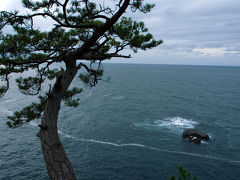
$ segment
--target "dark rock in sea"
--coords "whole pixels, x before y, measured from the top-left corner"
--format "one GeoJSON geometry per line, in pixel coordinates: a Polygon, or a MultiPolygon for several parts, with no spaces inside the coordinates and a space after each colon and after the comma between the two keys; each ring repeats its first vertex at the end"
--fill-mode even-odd
{"type": "Polygon", "coordinates": [[[209,138],[208,134],[205,133],[200,131],[201,130],[193,129],[190,128],[183,131],[183,138],[188,138],[189,140],[189,142],[193,142],[197,144],[200,144],[202,140],[209,140],[209,138]]]}

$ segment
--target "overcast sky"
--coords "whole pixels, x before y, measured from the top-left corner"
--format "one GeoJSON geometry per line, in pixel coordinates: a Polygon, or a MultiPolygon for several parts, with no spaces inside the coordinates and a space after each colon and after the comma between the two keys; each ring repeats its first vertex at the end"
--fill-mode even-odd
{"type": "MultiPolygon", "coordinates": [[[[233,65],[240,66],[240,0],[157,0],[153,1],[156,5],[152,12],[146,15],[139,14],[135,14],[134,17],[145,22],[151,33],[158,39],[162,39],[165,43],[154,49],[147,51],[140,51],[136,54],[132,54],[132,58],[129,60],[125,60],[115,59],[110,61],[115,62],[149,63],[160,64],[182,64],[205,65],[233,65]]],[[[17,9],[21,8],[21,0],[1,0],[0,10],[17,9]]],[[[41,25],[46,27],[46,23],[41,25]]]]}

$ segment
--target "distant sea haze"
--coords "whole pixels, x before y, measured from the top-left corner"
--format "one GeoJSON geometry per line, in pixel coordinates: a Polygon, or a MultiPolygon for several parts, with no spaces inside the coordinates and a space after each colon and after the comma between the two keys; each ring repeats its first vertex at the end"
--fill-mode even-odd
{"type": "MultiPolygon", "coordinates": [[[[201,180],[240,180],[240,143],[239,139],[240,129],[240,67],[232,67],[156,65],[108,64],[104,64],[105,80],[111,77],[109,82],[102,81],[94,88],[84,87],[84,91],[80,96],[80,106],[73,109],[62,105],[59,117],[59,132],[62,142],[75,170],[78,179],[112,179],[116,180],[129,179],[133,180],[150,179],[169,179],[178,172],[178,166],[182,165],[186,169],[201,180]],[[198,145],[182,140],[182,131],[187,128],[197,128],[210,135],[210,141],[198,145]]],[[[33,121],[16,129],[10,129],[6,126],[7,116],[36,99],[21,94],[13,87],[0,101],[1,130],[0,135],[0,179],[6,180],[13,179],[23,180],[28,179],[44,180],[49,179],[39,141],[35,134],[39,131],[38,125],[40,120],[33,121]]],[[[77,79],[73,82],[73,86],[82,86],[81,82],[77,79]]]]}

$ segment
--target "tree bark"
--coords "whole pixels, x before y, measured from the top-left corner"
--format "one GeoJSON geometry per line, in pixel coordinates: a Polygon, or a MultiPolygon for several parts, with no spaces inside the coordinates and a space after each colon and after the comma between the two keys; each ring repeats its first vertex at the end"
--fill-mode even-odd
{"type": "Polygon", "coordinates": [[[58,77],[54,86],[52,90],[49,95],[44,112],[44,113],[40,127],[41,127],[40,131],[38,135],[41,141],[41,145],[46,164],[49,175],[51,179],[56,180],[75,180],[76,178],[73,168],[69,159],[68,158],[66,153],[59,138],[58,133],[57,123],[61,102],[63,96],[66,92],[70,85],[77,72],[76,64],[72,65],[66,65],[66,70],[58,77]]]}
{"type": "Polygon", "coordinates": [[[50,94],[45,108],[44,113],[40,127],[42,127],[38,135],[40,137],[42,149],[49,175],[51,179],[56,180],[75,180],[76,178],[74,171],[60,140],[58,134],[57,122],[62,98],[66,92],[70,85],[78,70],[76,66],[76,60],[88,51],[104,33],[113,26],[126,10],[129,4],[130,0],[125,0],[119,10],[115,13],[111,19],[104,24],[102,28],[96,30],[89,40],[81,46],[81,48],[72,53],[68,53],[65,63],[66,63],[66,71],[61,75],[57,79],[53,89],[50,94]]]}

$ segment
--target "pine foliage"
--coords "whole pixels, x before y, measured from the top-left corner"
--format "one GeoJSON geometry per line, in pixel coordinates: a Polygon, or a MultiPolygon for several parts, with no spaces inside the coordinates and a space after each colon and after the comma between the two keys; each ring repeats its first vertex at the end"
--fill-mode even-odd
{"type": "MultiPolygon", "coordinates": [[[[8,90],[10,86],[10,75],[13,74],[17,76],[16,82],[20,92],[26,95],[30,95],[49,94],[45,96],[39,96],[39,103],[35,102],[19,111],[8,117],[9,121],[6,123],[10,127],[17,127],[36,118],[41,118],[46,103],[54,83],[66,72],[67,65],[71,64],[75,64],[78,69],[85,69],[79,76],[82,81],[90,86],[95,86],[98,82],[104,78],[102,65],[102,61],[116,57],[123,58],[130,58],[129,52],[124,49],[130,49],[134,52],[141,50],[146,50],[157,46],[163,42],[162,40],[155,40],[143,23],[136,21],[132,18],[121,16],[127,13],[139,11],[143,13],[149,13],[155,5],[139,0],[121,0],[117,1],[109,0],[105,1],[77,0],[40,0],[36,1],[26,0],[22,1],[27,13],[21,14],[17,11],[8,12],[4,10],[0,12],[0,95],[1,98],[8,90]],[[47,23],[49,23],[50,30],[41,30],[35,23],[37,18],[40,18],[47,23]],[[22,77],[20,74],[27,71],[36,71],[27,77],[22,77]],[[50,85],[48,90],[42,88],[44,83],[50,85]],[[13,31],[6,31],[7,27],[11,27],[13,31]],[[86,60],[90,63],[83,63],[82,60],[86,60]],[[58,67],[57,63],[60,63],[62,68],[58,67]]],[[[68,90],[62,98],[67,106],[77,107],[80,99],[76,96],[82,92],[82,87],[77,87],[68,90]]]]}

